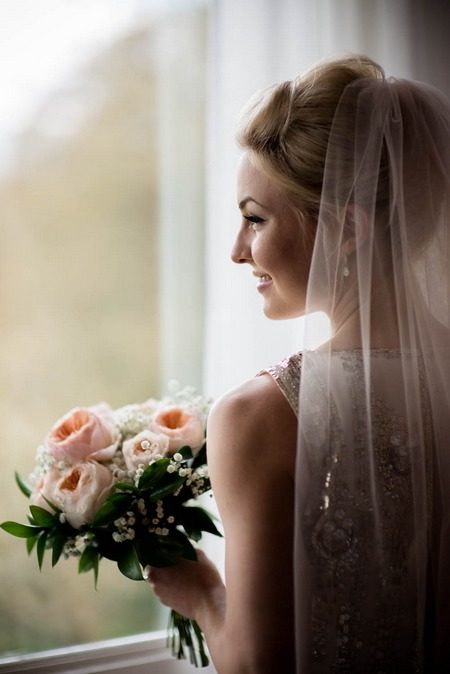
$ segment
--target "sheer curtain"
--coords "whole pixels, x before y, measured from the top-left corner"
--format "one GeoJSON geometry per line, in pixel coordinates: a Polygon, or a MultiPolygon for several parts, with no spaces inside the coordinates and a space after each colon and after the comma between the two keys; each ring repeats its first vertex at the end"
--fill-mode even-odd
{"type": "Polygon", "coordinates": [[[448,80],[450,5],[446,0],[365,0],[284,0],[277,2],[270,0],[218,0],[213,7],[210,33],[209,96],[207,167],[208,188],[206,258],[206,333],[204,387],[211,394],[216,396],[290,353],[302,348],[302,321],[270,322],[262,315],[261,300],[256,291],[254,280],[246,266],[239,268],[230,262],[229,253],[239,222],[235,193],[235,171],[239,153],[234,140],[234,132],[239,111],[255,91],[276,81],[294,77],[321,59],[346,52],[363,52],[380,62],[388,74],[427,81],[450,93],[448,80]]]}

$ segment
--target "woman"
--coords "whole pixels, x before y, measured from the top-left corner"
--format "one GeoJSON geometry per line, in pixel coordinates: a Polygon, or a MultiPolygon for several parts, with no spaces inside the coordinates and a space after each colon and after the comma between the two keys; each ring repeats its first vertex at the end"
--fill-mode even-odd
{"type": "Polygon", "coordinates": [[[298,79],[275,86],[259,95],[249,107],[238,138],[245,152],[239,167],[238,198],[243,220],[231,255],[234,262],[250,264],[269,319],[284,319],[322,310],[331,318],[332,338],[317,350],[294,355],[227,394],[212,409],[208,430],[208,453],[212,483],[224,527],[226,544],[226,587],[205,554],[199,554],[199,563],[184,561],[169,569],[152,569],[149,577],[162,601],[200,623],[219,674],[349,672],[450,672],[450,564],[450,366],[449,105],[435,89],[415,82],[385,80],[382,69],[366,57],[357,56],[324,63],[298,79]]]}

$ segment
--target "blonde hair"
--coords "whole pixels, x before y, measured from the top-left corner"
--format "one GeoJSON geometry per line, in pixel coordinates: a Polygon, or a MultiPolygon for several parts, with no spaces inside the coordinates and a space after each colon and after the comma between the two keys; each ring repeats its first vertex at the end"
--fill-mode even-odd
{"type": "Polygon", "coordinates": [[[253,161],[286,192],[287,196],[299,212],[305,215],[317,217],[319,210],[325,161],[330,131],[337,105],[345,88],[351,83],[360,78],[384,80],[384,70],[367,56],[355,55],[323,62],[298,78],[277,84],[256,95],[250,102],[243,114],[237,136],[240,146],[251,153],[253,161]]]}

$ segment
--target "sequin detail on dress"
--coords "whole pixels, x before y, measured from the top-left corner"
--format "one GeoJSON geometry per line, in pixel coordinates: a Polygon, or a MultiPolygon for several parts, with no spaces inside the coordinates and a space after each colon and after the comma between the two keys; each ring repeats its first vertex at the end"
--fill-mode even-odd
{"type": "Polygon", "coordinates": [[[284,359],[277,364],[263,370],[260,374],[266,373],[270,374],[286,398],[297,417],[298,415],[298,401],[300,381],[300,377],[302,354],[296,353],[289,357],[284,359]]]}

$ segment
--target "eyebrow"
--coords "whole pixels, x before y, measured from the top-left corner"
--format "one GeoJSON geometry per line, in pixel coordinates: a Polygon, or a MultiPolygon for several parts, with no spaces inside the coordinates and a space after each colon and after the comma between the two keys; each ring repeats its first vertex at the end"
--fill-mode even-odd
{"type": "Polygon", "coordinates": [[[247,196],[240,201],[238,206],[239,206],[240,211],[249,201],[251,201],[255,203],[261,207],[267,210],[267,209],[264,205],[257,201],[252,197],[251,196],[247,196]]]}

